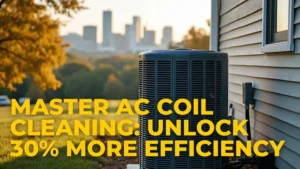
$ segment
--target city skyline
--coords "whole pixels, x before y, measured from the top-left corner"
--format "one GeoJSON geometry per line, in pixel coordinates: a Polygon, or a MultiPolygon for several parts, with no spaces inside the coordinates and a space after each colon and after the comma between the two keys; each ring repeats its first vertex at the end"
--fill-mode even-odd
{"type": "Polygon", "coordinates": [[[81,34],[76,32],[68,32],[68,34],[62,36],[64,37],[70,35],[75,34],[82,37],[84,39],[82,40],[93,41],[101,45],[104,47],[111,47],[112,45],[112,39],[114,35],[120,35],[125,36],[125,37],[129,35],[129,37],[127,37],[129,41],[129,46],[131,42],[135,43],[130,45],[132,45],[136,46],[137,45],[143,45],[143,40],[149,38],[147,33],[149,33],[154,37],[150,37],[154,40],[153,44],[156,45],[165,45],[171,42],[175,42],[173,38],[174,37],[173,32],[173,27],[168,25],[163,26],[163,28],[159,31],[162,31],[162,35],[160,39],[156,37],[157,31],[148,28],[147,25],[142,25],[141,22],[141,17],[139,16],[132,16],[132,20],[131,23],[128,23],[123,26],[124,30],[124,33],[115,32],[114,33],[112,29],[113,27],[112,20],[113,16],[113,12],[109,10],[106,10],[101,13],[103,13],[102,24],[102,32],[97,31],[99,29],[97,25],[83,25],[83,30],[81,34]],[[102,34],[102,40],[97,38],[100,33],[102,34]],[[95,33],[92,33],[86,30],[90,30],[95,33]],[[95,36],[93,38],[93,35],[97,35],[95,36]],[[88,36],[88,38],[85,37],[88,36]]]}
{"type": "Polygon", "coordinates": [[[162,30],[163,34],[160,43],[156,43],[156,31],[154,30],[148,29],[146,25],[141,25],[141,17],[137,16],[132,16],[132,22],[123,26],[125,32],[124,34],[118,33],[113,32],[112,29],[114,26],[112,22],[113,16],[113,12],[109,10],[103,11],[102,26],[102,43],[99,43],[97,39],[98,31],[98,27],[95,25],[83,25],[83,35],[75,33],[69,33],[63,36],[65,42],[72,44],[69,50],[73,50],[89,52],[120,53],[134,53],[140,51],[158,49],[167,49],[170,43],[174,43],[173,36],[173,27],[169,26],[165,26],[162,30]]]}
{"type": "Polygon", "coordinates": [[[113,24],[112,31],[114,33],[121,34],[125,34],[124,25],[132,23],[132,16],[139,16],[141,19],[142,30],[145,25],[150,30],[154,30],[156,33],[156,43],[158,44],[161,42],[163,31],[162,31],[165,26],[172,26],[174,33],[174,41],[180,41],[187,32],[191,26],[202,27],[209,30],[205,20],[210,19],[210,1],[201,0],[201,3],[197,0],[187,0],[189,1],[177,0],[173,1],[169,0],[129,0],[125,2],[118,0],[105,1],[103,0],[87,0],[85,4],[89,9],[80,12],[71,19],[67,21],[66,26],[61,27],[60,30],[61,35],[66,35],[69,33],[76,33],[83,36],[83,26],[90,25],[97,26],[97,32],[99,32],[97,36],[97,42],[102,43],[103,34],[102,36],[103,29],[102,20],[103,16],[102,11],[112,10],[113,14],[112,23],[113,24]]]}

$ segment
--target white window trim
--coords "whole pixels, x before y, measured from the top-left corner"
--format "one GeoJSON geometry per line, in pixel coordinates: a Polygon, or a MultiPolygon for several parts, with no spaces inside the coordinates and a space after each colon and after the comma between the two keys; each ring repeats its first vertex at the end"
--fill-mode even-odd
{"type": "Polygon", "coordinates": [[[288,29],[288,41],[284,42],[275,43],[269,44],[267,44],[267,38],[266,40],[267,32],[267,14],[268,14],[267,10],[268,6],[267,1],[269,0],[263,0],[263,34],[262,52],[265,53],[285,52],[290,52],[294,51],[294,41],[293,37],[294,31],[294,0],[289,0],[289,10],[288,29]]]}

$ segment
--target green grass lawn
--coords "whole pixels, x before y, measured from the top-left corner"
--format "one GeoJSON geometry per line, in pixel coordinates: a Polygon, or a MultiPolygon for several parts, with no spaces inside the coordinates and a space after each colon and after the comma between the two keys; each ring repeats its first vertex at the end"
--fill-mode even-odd
{"type": "Polygon", "coordinates": [[[55,119],[58,124],[61,119],[66,119],[71,122],[72,120],[77,119],[83,120],[90,119],[103,119],[107,120],[114,119],[118,121],[122,119],[130,119],[136,122],[137,120],[137,116],[132,116],[125,114],[118,116],[114,114],[119,102],[120,101],[110,101],[109,104],[111,109],[110,110],[111,113],[107,116],[103,115],[81,116],[77,114],[72,115],[50,116],[36,116],[32,117],[23,115],[20,115],[16,117],[11,116],[10,107],[0,107],[0,169],[87,169],[106,168],[110,168],[105,166],[106,160],[100,157],[97,158],[89,156],[85,157],[76,156],[68,157],[66,155],[66,140],[71,140],[75,143],[79,143],[81,140],[85,140],[90,141],[96,139],[98,139],[92,136],[85,136],[83,135],[75,137],[71,136],[47,137],[27,137],[29,136],[19,137],[13,136],[10,129],[10,125],[14,118],[23,119],[33,119],[37,127],[42,119],[55,119]],[[35,157],[24,157],[26,156],[15,158],[10,156],[10,152],[14,150],[10,143],[11,139],[33,140],[39,141],[42,140],[48,140],[52,139],[56,141],[55,147],[59,148],[59,156],[55,157],[48,156],[44,157],[42,155],[42,151],[35,157]]]}

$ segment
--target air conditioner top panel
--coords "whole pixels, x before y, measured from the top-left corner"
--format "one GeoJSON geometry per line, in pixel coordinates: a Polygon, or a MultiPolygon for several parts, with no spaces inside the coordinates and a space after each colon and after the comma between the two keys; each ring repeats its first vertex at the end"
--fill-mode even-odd
{"type": "Polygon", "coordinates": [[[213,59],[220,60],[226,60],[229,58],[228,57],[227,53],[224,53],[212,51],[197,50],[187,49],[176,49],[174,50],[156,50],[140,53],[139,58],[142,60],[150,60],[154,59],[155,60],[175,58],[179,58],[186,59],[190,58],[201,59],[206,59],[215,60],[213,59]]]}

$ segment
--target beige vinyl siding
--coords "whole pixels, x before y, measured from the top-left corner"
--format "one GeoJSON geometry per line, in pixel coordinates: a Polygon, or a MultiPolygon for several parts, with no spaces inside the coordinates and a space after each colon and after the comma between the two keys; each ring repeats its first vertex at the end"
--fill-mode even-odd
{"type": "Polygon", "coordinates": [[[257,21],[261,21],[260,16],[262,16],[262,10],[258,11],[260,12],[256,12],[248,16],[247,15],[247,19],[244,19],[236,21],[235,22],[234,24],[231,24],[224,26],[220,29],[220,33],[223,34],[230,31],[237,29],[244,26],[248,25],[257,21]]]}
{"type": "MultiPolygon", "coordinates": [[[[222,26],[222,27],[231,23],[239,19],[241,19],[255,12],[260,9],[262,5],[261,0],[246,0],[248,1],[244,1],[244,3],[240,4],[228,12],[222,15],[221,14],[220,26],[222,26]]],[[[223,4],[222,2],[221,5],[227,3],[228,0],[223,0],[223,4]]]]}
{"type": "Polygon", "coordinates": [[[245,36],[259,32],[262,30],[260,26],[262,25],[262,21],[259,21],[252,23],[248,25],[241,27],[237,29],[235,29],[229,32],[227,32],[221,35],[219,41],[221,42],[232,39],[245,36]]]}
{"type": "Polygon", "coordinates": [[[221,13],[220,11],[221,15],[222,15],[229,11],[240,4],[246,1],[247,0],[222,0],[222,2],[223,6],[222,4],[221,9],[221,13]],[[225,3],[223,3],[223,2],[227,2],[225,3]]]}
{"type": "MultiPolygon", "coordinates": [[[[295,0],[294,34],[295,46],[295,52],[271,54],[265,54],[261,52],[262,42],[262,4],[263,0],[220,0],[221,4],[220,9],[219,46],[219,51],[229,53],[229,103],[233,104],[235,118],[241,120],[245,119],[244,106],[242,102],[242,82],[253,82],[255,90],[254,96],[255,100],[255,108],[250,112],[253,141],[264,139],[278,141],[286,140],[281,152],[281,156],[276,159],[276,166],[280,169],[296,169],[300,168],[300,85],[300,0],[295,0]]],[[[244,140],[247,138],[239,136],[244,140]]]]}

